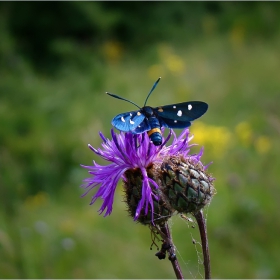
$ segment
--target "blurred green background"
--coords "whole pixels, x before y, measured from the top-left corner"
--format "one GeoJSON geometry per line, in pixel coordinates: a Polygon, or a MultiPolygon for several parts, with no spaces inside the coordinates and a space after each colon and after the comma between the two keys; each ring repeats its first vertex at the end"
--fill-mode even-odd
{"type": "MultiPolygon", "coordinates": [[[[109,91],[129,99],[142,106],[148,92],[156,79],[161,75],[162,79],[149,101],[150,107],[192,100],[203,100],[209,104],[209,111],[190,128],[198,147],[193,148],[192,154],[204,145],[203,163],[213,162],[209,169],[215,178],[216,195],[205,212],[207,219],[213,278],[280,278],[280,238],[280,204],[280,147],[279,143],[280,127],[280,2],[27,2],[0,2],[0,252],[0,278],[175,278],[169,260],[159,260],[154,256],[157,251],[155,247],[150,252],[151,238],[149,228],[133,222],[126,211],[121,184],[116,192],[113,214],[105,219],[97,213],[101,201],[89,207],[92,193],[82,198],[83,190],[79,187],[88,174],[79,164],[91,165],[93,159],[104,165],[87,147],[88,142],[95,147],[100,147],[99,130],[109,138],[112,118],[119,113],[135,109],[132,105],[112,98],[104,93],[109,91]]],[[[171,223],[172,232],[183,274],[187,278],[203,278],[201,247],[192,243],[193,238],[199,241],[198,228],[192,229],[189,223],[175,215],[171,223]]]]}

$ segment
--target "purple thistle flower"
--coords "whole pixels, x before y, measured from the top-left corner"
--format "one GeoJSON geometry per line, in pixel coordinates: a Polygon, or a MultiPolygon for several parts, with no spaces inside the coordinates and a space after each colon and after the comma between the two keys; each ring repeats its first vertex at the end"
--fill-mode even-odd
{"type": "MultiPolygon", "coordinates": [[[[172,128],[161,146],[156,146],[151,142],[147,133],[139,134],[134,134],[121,132],[117,135],[112,128],[111,133],[113,139],[107,139],[100,131],[100,136],[103,141],[102,148],[95,149],[89,144],[89,148],[97,155],[111,163],[107,165],[100,165],[93,161],[93,166],[80,165],[89,170],[90,177],[84,180],[85,183],[81,186],[87,190],[83,196],[87,194],[92,189],[99,186],[99,189],[93,197],[90,204],[92,204],[100,197],[104,202],[99,210],[100,214],[105,211],[105,216],[110,215],[113,208],[113,201],[116,188],[119,181],[121,178],[124,182],[128,181],[124,173],[128,170],[134,170],[138,169],[141,171],[142,181],[141,198],[136,209],[134,219],[137,220],[142,210],[146,216],[150,207],[152,216],[151,220],[153,221],[154,206],[154,202],[159,200],[158,194],[153,190],[158,190],[161,188],[157,182],[148,176],[147,170],[151,165],[156,164],[161,165],[165,158],[175,156],[179,156],[190,159],[194,164],[199,163],[203,166],[200,160],[204,150],[202,148],[198,154],[193,155],[189,155],[190,148],[189,141],[194,137],[189,135],[189,129],[183,130],[181,134],[177,137],[172,128]],[[168,147],[166,144],[173,135],[173,141],[168,147]]],[[[205,170],[208,166],[204,166],[205,170]]]]}

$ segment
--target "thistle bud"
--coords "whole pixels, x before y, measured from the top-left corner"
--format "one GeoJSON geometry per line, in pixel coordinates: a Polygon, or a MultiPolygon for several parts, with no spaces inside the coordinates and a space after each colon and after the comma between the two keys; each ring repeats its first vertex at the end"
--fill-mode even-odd
{"type": "Polygon", "coordinates": [[[205,205],[209,204],[216,191],[212,183],[213,178],[205,172],[204,168],[200,162],[196,162],[189,158],[185,158],[181,156],[171,156],[164,160],[161,166],[161,181],[162,191],[166,197],[172,208],[176,210],[180,213],[195,213],[204,207],[205,205]]]}

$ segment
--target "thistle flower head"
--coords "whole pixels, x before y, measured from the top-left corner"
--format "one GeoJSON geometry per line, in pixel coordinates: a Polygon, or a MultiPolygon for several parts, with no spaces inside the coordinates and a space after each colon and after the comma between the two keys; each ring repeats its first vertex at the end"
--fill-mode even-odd
{"type": "MultiPolygon", "coordinates": [[[[159,217],[169,216],[176,210],[174,198],[170,203],[168,196],[170,187],[166,185],[166,171],[168,175],[167,161],[169,162],[171,158],[184,159],[193,165],[199,164],[201,173],[208,167],[201,164],[200,159],[203,153],[203,149],[197,154],[189,155],[191,145],[188,142],[193,138],[189,134],[189,129],[184,129],[178,138],[172,129],[161,146],[156,146],[150,142],[149,136],[145,133],[141,134],[134,134],[121,132],[117,134],[112,128],[111,133],[112,139],[107,139],[100,131],[100,136],[102,140],[102,148],[95,149],[90,145],[87,146],[97,155],[110,163],[107,165],[100,165],[94,162],[92,166],[81,165],[86,168],[91,176],[85,180],[82,186],[87,190],[84,195],[97,186],[98,190],[92,198],[91,205],[100,197],[104,202],[98,212],[102,213],[105,211],[105,216],[111,214],[113,207],[113,201],[115,192],[118,182],[122,179],[125,188],[126,198],[130,214],[137,220],[145,224],[146,223],[154,222],[159,217]],[[169,145],[166,144],[173,135],[172,143],[169,145]],[[157,217],[153,217],[156,213],[157,217]]],[[[214,193],[210,185],[213,180],[212,176],[208,176],[208,193],[214,193]]],[[[178,181],[175,177],[170,179],[174,184],[178,181]]],[[[174,168],[171,163],[169,168],[174,168]]],[[[180,168],[178,164],[175,168],[180,168]]],[[[200,188],[197,192],[201,193],[200,188]]],[[[187,180],[189,175],[186,175],[187,180]]]]}

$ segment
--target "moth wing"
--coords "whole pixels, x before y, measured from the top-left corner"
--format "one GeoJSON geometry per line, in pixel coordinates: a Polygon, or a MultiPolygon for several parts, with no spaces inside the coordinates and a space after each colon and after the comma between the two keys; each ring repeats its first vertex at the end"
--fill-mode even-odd
{"type": "Polygon", "coordinates": [[[165,121],[171,119],[172,120],[177,120],[177,123],[185,122],[189,122],[194,120],[200,117],[206,112],[208,108],[208,104],[204,102],[198,101],[193,101],[189,102],[186,102],[175,104],[163,106],[155,108],[157,115],[165,121]]]}
{"type": "Polygon", "coordinates": [[[161,126],[167,127],[168,128],[181,129],[186,128],[190,126],[191,126],[191,122],[187,121],[178,121],[176,120],[159,118],[161,126]]]}
{"type": "Polygon", "coordinates": [[[132,130],[132,133],[139,134],[149,130],[151,130],[151,128],[147,118],[145,118],[136,128],[133,132],[132,130]]]}
{"type": "Polygon", "coordinates": [[[112,122],[111,122],[114,127],[121,131],[128,132],[132,132],[142,123],[145,118],[145,116],[139,111],[130,111],[132,112],[128,112],[120,114],[113,118],[112,122]]]}

